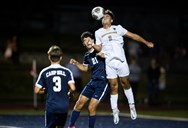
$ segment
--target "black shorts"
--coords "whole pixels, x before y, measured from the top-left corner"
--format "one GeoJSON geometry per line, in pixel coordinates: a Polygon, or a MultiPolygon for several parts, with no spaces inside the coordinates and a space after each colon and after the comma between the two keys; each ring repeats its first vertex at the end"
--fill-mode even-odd
{"type": "Polygon", "coordinates": [[[66,113],[58,113],[46,112],[45,115],[45,127],[48,128],[55,128],[55,126],[60,126],[64,127],[65,123],[66,123],[67,117],[68,114],[66,113]]]}

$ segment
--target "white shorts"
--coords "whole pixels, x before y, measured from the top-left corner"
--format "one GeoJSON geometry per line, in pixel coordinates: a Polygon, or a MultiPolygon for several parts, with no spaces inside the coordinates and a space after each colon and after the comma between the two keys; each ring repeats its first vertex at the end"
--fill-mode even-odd
{"type": "Polygon", "coordinates": [[[130,72],[129,69],[128,65],[126,60],[122,62],[118,60],[111,60],[111,61],[106,63],[106,70],[107,78],[110,79],[116,78],[119,77],[123,77],[128,76],[130,72]]]}

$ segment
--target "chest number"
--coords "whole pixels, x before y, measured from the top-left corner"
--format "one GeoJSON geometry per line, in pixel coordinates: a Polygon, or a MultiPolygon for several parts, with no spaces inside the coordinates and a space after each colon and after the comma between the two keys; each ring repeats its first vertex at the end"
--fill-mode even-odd
{"type": "Polygon", "coordinates": [[[97,58],[95,57],[91,59],[93,60],[92,61],[93,65],[97,64],[98,62],[97,58]]]}
{"type": "Polygon", "coordinates": [[[109,41],[112,41],[112,36],[108,36],[109,41]]]}
{"type": "Polygon", "coordinates": [[[60,92],[61,90],[61,78],[58,76],[54,76],[53,79],[54,84],[53,88],[54,92],[60,92]]]}

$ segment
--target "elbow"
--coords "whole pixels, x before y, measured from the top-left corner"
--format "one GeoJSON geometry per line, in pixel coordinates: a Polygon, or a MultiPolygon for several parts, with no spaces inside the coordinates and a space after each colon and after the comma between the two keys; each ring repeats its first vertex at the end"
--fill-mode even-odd
{"type": "Polygon", "coordinates": [[[35,86],[34,93],[38,94],[40,92],[40,88],[36,87],[35,86]]]}

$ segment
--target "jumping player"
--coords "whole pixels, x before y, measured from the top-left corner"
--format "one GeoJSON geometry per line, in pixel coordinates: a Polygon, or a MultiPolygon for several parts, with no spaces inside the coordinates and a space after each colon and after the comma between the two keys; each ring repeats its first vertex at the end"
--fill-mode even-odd
{"type": "Polygon", "coordinates": [[[103,52],[105,57],[107,78],[110,84],[111,88],[111,95],[110,100],[114,118],[114,122],[116,125],[119,121],[119,111],[117,103],[118,99],[118,76],[123,89],[125,94],[128,100],[130,111],[131,117],[133,120],[137,118],[137,115],[134,102],[134,98],[132,90],[128,80],[129,73],[129,69],[124,51],[123,46],[124,45],[123,36],[127,37],[139,42],[143,43],[149,47],[151,48],[155,45],[151,42],[147,41],[140,36],[131,32],[130,32],[124,28],[120,25],[112,25],[114,19],[114,15],[111,10],[106,10],[104,15],[102,19],[102,23],[103,27],[95,31],[96,42],[97,43],[93,45],[93,48],[99,52],[101,51],[103,52]]]}
{"type": "Polygon", "coordinates": [[[89,128],[94,128],[96,117],[96,110],[99,104],[104,97],[108,89],[107,79],[106,78],[105,63],[105,59],[100,56],[98,56],[96,51],[92,48],[92,44],[94,43],[94,38],[92,33],[88,32],[84,32],[81,36],[81,40],[83,44],[86,48],[88,50],[85,54],[83,64],[80,63],[74,59],[72,59],[71,58],[70,63],[75,65],[82,71],[88,71],[89,67],[91,67],[91,73],[92,71],[91,79],[82,91],[75,105],[70,118],[68,128],[75,128],[75,123],[80,114],[81,111],[86,102],[89,101],[89,107],[88,105],[89,115],[89,128]]]}
{"type": "Polygon", "coordinates": [[[72,95],[75,90],[75,88],[73,76],[72,72],[67,68],[64,67],[60,65],[60,63],[62,59],[62,51],[59,46],[54,45],[50,47],[48,53],[47,51],[49,61],[51,62],[51,65],[43,69],[40,73],[35,86],[35,93],[37,93],[41,94],[46,92],[47,96],[46,106],[45,119],[45,127],[48,128],[64,128],[65,123],[67,119],[68,110],[69,106],[69,96],[68,94],[72,95]]]}

